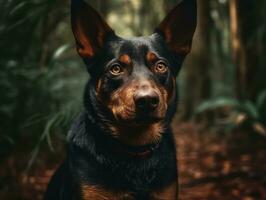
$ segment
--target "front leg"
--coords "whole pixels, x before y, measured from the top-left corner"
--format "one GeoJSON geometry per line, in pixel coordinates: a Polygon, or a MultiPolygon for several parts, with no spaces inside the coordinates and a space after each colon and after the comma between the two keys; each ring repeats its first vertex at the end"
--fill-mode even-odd
{"type": "Polygon", "coordinates": [[[172,183],[166,187],[158,191],[152,193],[152,198],[150,199],[155,200],[178,200],[178,184],[176,181],[172,183]]]}
{"type": "Polygon", "coordinates": [[[84,200],[135,200],[132,194],[132,193],[127,192],[113,191],[106,189],[100,186],[90,185],[82,185],[81,188],[81,199],[84,200]]]}

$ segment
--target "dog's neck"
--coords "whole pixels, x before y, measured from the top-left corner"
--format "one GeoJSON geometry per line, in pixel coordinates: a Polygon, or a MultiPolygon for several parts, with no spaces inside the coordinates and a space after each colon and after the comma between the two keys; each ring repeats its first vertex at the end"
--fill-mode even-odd
{"type": "Polygon", "coordinates": [[[95,173],[95,177],[89,177],[93,179],[102,180],[101,176],[106,177],[113,183],[114,178],[124,180],[124,182],[113,186],[121,189],[125,186],[127,191],[137,187],[142,188],[156,187],[160,188],[162,183],[158,180],[164,179],[168,183],[172,182],[176,177],[176,165],[175,146],[170,128],[164,131],[166,131],[158,144],[136,147],[131,147],[122,143],[108,135],[95,123],[90,118],[88,112],[84,112],[73,125],[68,137],[69,141],[69,149],[70,153],[68,159],[78,178],[84,182],[91,181],[86,179],[86,170],[88,167],[95,173]],[[170,162],[172,163],[170,171],[168,166],[170,162]],[[126,170],[130,167],[130,171],[126,170]],[[111,170],[113,174],[109,174],[111,170]],[[137,186],[134,184],[138,183],[137,186]]]}
{"type": "Polygon", "coordinates": [[[159,129],[158,126],[156,130],[156,125],[144,127],[138,127],[137,129],[134,127],[128,127],[128,130],[125,130],[124,127],[119,130],[111,130],[114,126],[110,127],[102,124],[100,119],[96,121],[90,112],[86,111],[86,126],[88,126],[87,130],[88,129],[94,128],[94,130],[100,130],[93,134],[92,133],[93,139],[98,140],[97,143],[102,144],[112,152],[118,156],[124,157],[145,158],[150,156],[153,152],[155,150],[159,147],[161,140],[161,136],[158,135],[158,137],[152,140],[152,143],[146,143],[141,140],[145,135],[143,134],[150,134],[149,131],[158,131],[164,131],[159,129]],[[125,137],[125,141],[121,136],[127,132],[127,137],[125,137]],[[134,141],[131,143],[128,141],[134,141]],[[120,138],[118,139],[118,135],[120,138]]]}

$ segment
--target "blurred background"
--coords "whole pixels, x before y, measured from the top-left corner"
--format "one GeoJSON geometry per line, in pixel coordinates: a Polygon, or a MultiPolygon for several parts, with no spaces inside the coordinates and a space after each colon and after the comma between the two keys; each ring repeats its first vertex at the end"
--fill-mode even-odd
{"type": "MultiPolygon", "coordinates": [[[[192,53],[188,56],[178,79],[180,93],[179,108],[173,124],[173,128],[178,137],[181,192],[181,199],[195,200],[214,199],[241,199],[245,200],[266,199],[266,58],[265,54],[266,46],[266,1],[242,0],[198,0],[198,27],[194,40],[192,53]]],[[[72,121],[82,109],[82,98],[84,86],[89,77],[84,66],[76,52],[70,26],[69,2],[65,0],[0,0],[0,166],[0,199],[42,199],[42,194],[51,175],[63,159],[65,155],[66,134],[72,121]]],[[[89,0],[90,4],[96,8],[120,36],[137,36],[151,34],[168,11],[181,0],[89,0]]]]}

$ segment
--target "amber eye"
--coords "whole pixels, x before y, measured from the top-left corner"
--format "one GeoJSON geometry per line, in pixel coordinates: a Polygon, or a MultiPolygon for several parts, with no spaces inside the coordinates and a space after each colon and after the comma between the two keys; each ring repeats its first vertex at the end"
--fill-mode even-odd
{"type": "Polygon", "coordinates": [[[167,63],[165,63],[161,61],[160,60],[157,64],[156,62],[155,71],[158,73],[163,73],[167,72],[168,68],[166,64],[167,63]]]}
{"type": "Polygon", "coordinates": [[[118,64],[116,64],[112,65],[109,69],[109,70],[111,74],[116,76],[119,75],[123,74],[123,72],[124,72],[122,67],[118,64]]]}

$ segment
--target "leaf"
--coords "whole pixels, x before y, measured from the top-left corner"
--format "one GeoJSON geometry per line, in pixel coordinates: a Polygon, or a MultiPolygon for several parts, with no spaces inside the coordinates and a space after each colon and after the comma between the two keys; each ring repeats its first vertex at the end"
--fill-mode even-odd
{"type": "Polygon", "coordinates": [[[266,102],[266,90],[265,90],[261,92],[258,96],[256,100],[256,105],[259,110],[263,107],[266,102]]]}
{"type": "Polygon", "coordinates": [[[237,113],[235,120],[234,120],[237,126],[238,125],[239,125],[246,121],[248,119],[248,115],[247,117],[246,113],[239,113],[238,115],[237,113]]]}
{"type": "Polygon", "coordinates": [[[0,141],[3,140],[7,141],[9,144],[14,145],[15,143],[15,141],[13,140],[14,139],[7,135],[0,135],[0,141]]]}
{"type": "Polygon", "coordinates": [[[258,133],[263,136],[266,136],[266,129],[264,125],[258,122],[256,123],[254,123],[253,126],[254,130],[258,133]]]}
{"type": "Polygon", "coordinates": [[[232,98],[221,97],[216,99],[205,101],[202,103],[197,107],[195,112],[198,114],[206,111],[209,110],[217,109],[218,108],[228,106],[235,107],[239,106],[239,102],[236,99],[232,98]]]}
{"type": "Polygon", "coordinates": [[[59,57],[60,59],[60,57],[64,52],[70,48],[70,44],[65,44],[56,49],[53,55],[52,60],[57,60],[59,57]]]}
{"type": "Polygon", "coordinates": [[[256,106],[253,102],[247,100],[248,101],[246,101],[241,105],[241,109],[242,107],[245,113],[246,112],[248,115],[249,116],[255,119],[259,119],[259,114],[258,110],[256,106]]]}
{"type": "Polygon", "coordinates": [[[24,8],[27,3],[28,2],[23,1],[25,2],[22,2],[16,5],[9,13],[10,17],[11,16],[15,14],[20,10],[24,8]]]}
{"type": "Polygon", "coordinates": [[[59,112],[58,114],[56,114],[47,122],[43,133],[45,136],[49,147],[51,151],[54,151],[54,149],[52,145],[50,133],[51,133],[51,130],[54,125],[59,118],[60,116],[59,112]]]}

